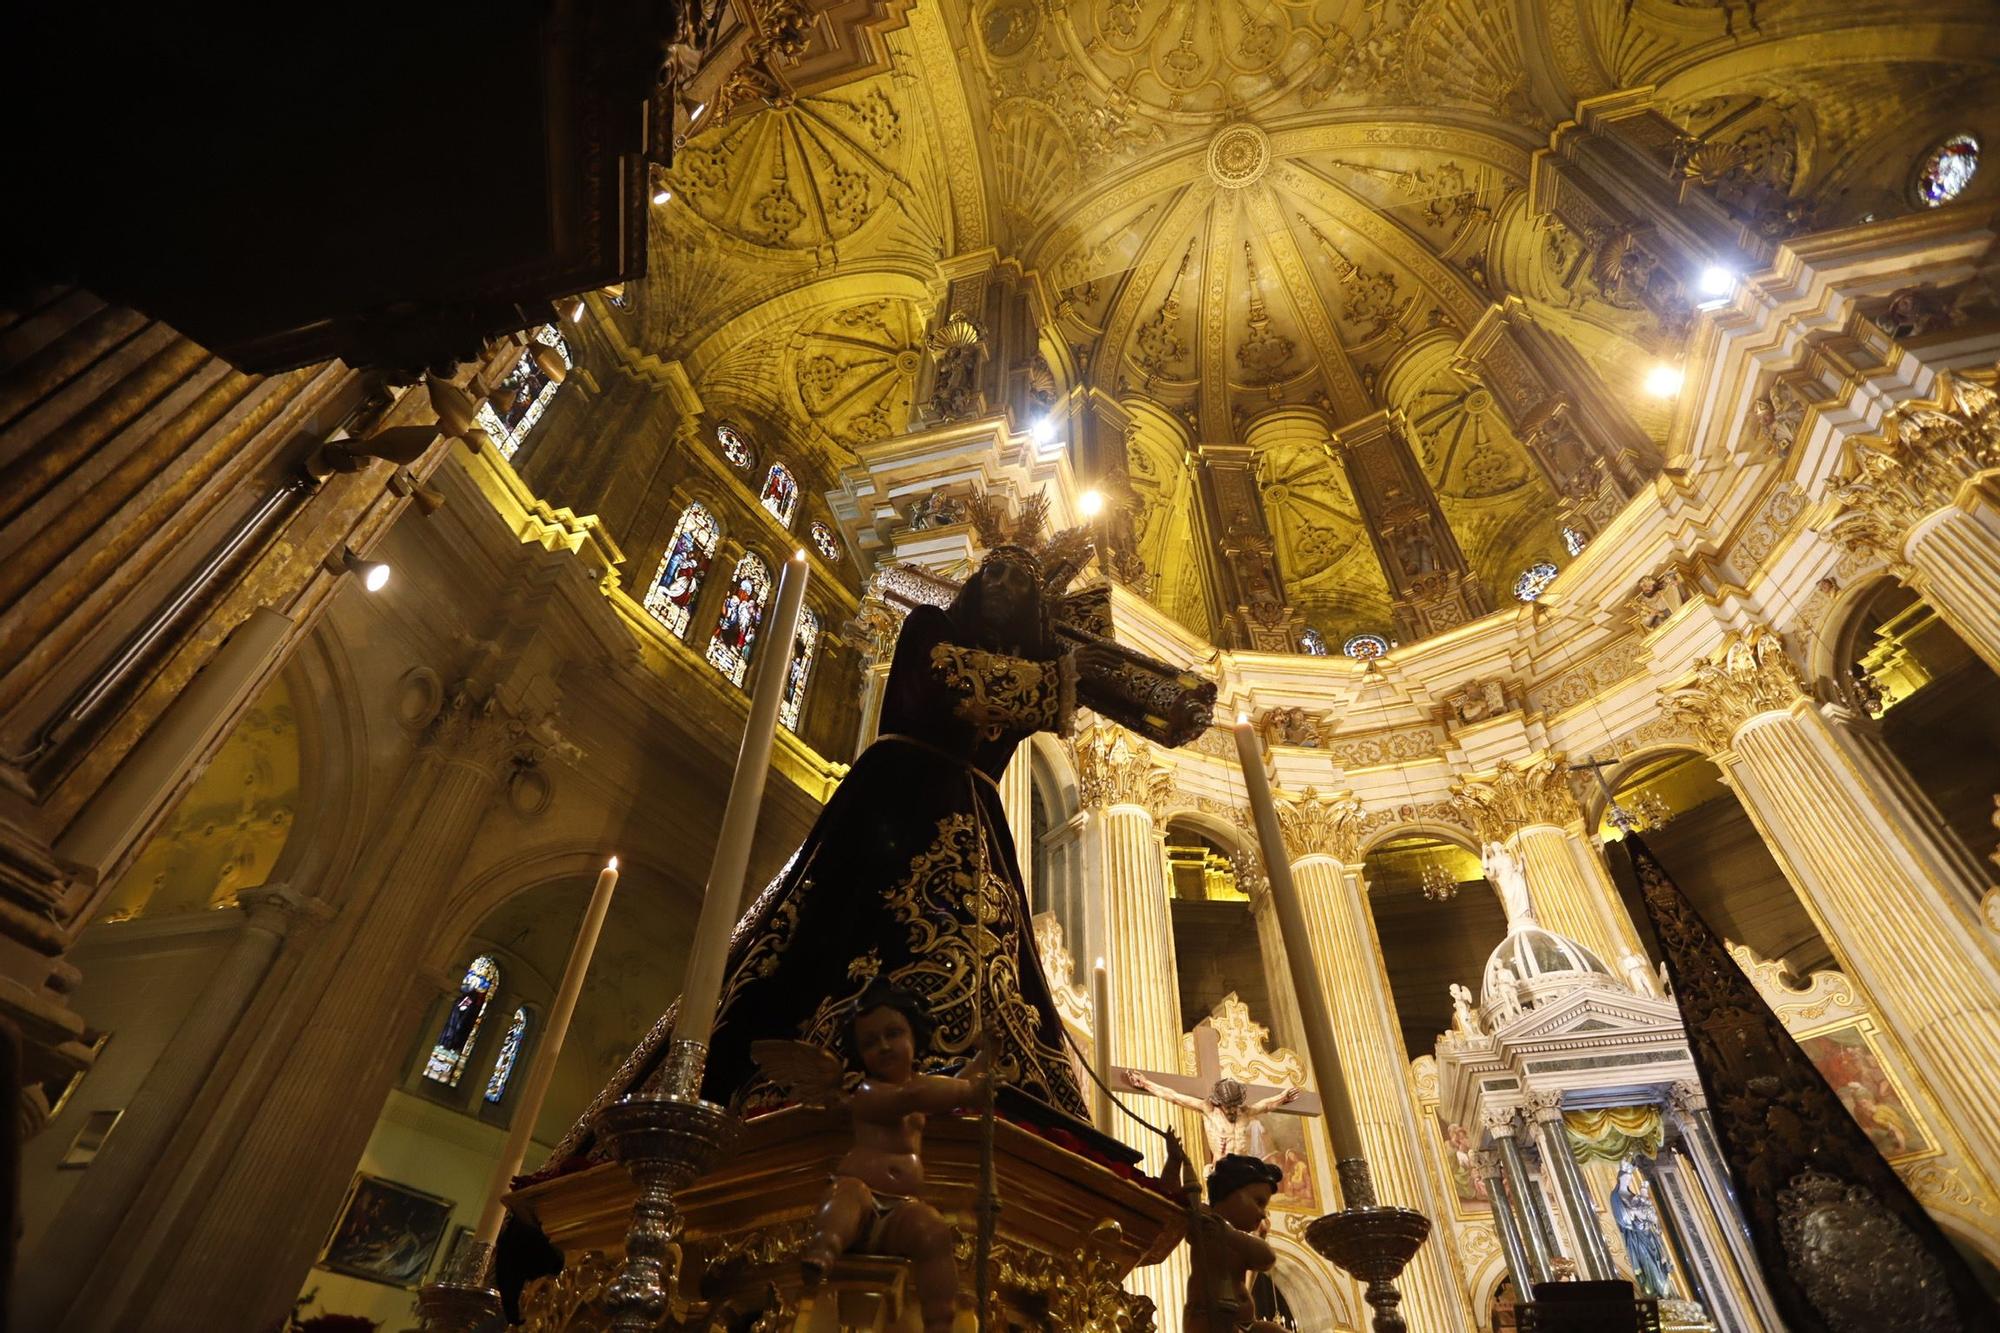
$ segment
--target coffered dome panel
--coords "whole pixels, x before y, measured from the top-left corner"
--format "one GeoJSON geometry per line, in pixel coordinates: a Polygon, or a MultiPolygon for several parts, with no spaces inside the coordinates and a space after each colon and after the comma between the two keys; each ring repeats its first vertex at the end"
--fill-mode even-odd
{"type": "Polygon", "coordinates": [[[923,365],[924,313],[912,301],[884,300],[853,305],[821,320],[794,338],[788,358],[800,419],[812,423],[834,443],[850,450],[906,429],[915,381],[923,365]]]}
{"type": "Polygon", "coordinates": [[[1356,632],[1387,633],[1392,624],[1390,594],[1341,464],[1328,451],[1330,432],[1318,412],[1296,409],[1269,414],[1250,425],[1244,439],[1257,451],[1260,491],[1277,549],[1280,571],[1290,598],[1305,620],[1334,643],[1356,632]]]}

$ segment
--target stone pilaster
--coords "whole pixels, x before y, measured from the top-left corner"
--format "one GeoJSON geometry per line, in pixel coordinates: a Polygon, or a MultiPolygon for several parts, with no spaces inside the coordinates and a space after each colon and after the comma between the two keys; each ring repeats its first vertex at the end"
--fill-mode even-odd
{"type": "Polygon", "coordinates": [[[1902,407],[1885,422],[1881,436],[1855,443],[1845,478],[1830,487],[1828,506],[1817,524],[1847,548],[1881,557],[1995,670],[2000,672],[2000,484],[1992,470],[2000,467],[2000,401],[1993,389],[1964,376],[1942,375],[1934,403],[1902,407]]]}
{"type": "Polygon", "coordinates": [[[1733,638],[1668,697],[1668,709],[1709,748],[1849,977],[1870,997],[1888,1030],[1962,1132],[1966,1147],[1988,1180],[2000,1180],[2000,1109],[1991,1096],[1988,1071],[2000,1066],[2000,971],[1992,932],[1978,916],[1982,886],[1965,875],[1967,858],[1899,783],[1888,780],[1878,759],[1844,732],[1837,708],[1822,708],[1810,697],[1776,636],[1760,628],[1733,638]]]}
{"type": "Polygon", "coordinates": [[[1502,419],[1521,442],[1558,498],[1561,523],[1589,536],[1597,534],[1657,474],[1662,460],[1658,449],[1568,340],[1537,325],[1518,297],[1510,297],[1488,310],[1462,342],[1454,366],[1487,387],[1502,419]]]}
{"type": "Polygon", "coordinates": [[[1617,1276],[1598,1221],[1597,1211],[1569,1146],[1559,1092],[1546,1090],[1530,1093],[1529,1110],[1540,1141],[1544,1170],[1549,1173],[1578,1253],[1574,1255],[1581,1277],[1591,1280],[1611,1280],[1617,1276]]]}
{"type": "Polygon", "coordinates": [[[1280,576],[1275,545],[1257,483],[1255,454],[1248,448],[1232,445],[1205,445],[1198,448],[1200,485],[1204,516],[1213,548],[1220,556],[1213,566],[1228,646],[1269,652],[1295,652],[1302,625],[1288,604],[1280,576]]]}
{"type": "Polygon", "coordinates": [[[1605,866],[1585,832],[1582,813],[1574,797],[1568,768],[1560,756],[1550,755],[1519,765],[1503,763],[1491,772],[1458,779],[1452,789],[1451,804],[1484,842],[1499,842],[1520,860],[1540,925],[1585,946],[1612,967],[1623,954],[1640,951],[1637,934],[1605,866]]]}
{"type": "Polygon", "coordinates": [[[297,1275],[308,1266],[395,1075],[405,1047],[384,1035],[405,1033],[421,1005],[419,963],[438,904],[452,884],[524,738],[521,722],[500,708],[489,691],[468,684],[455,688],[399,782],[370,844],[375,853],[334,900],[340,916],[289,976],[272,1012],[307,1015],[288,1044],[270,1054],[265,1087],[229,1160],[216,1164],[203,1197],[190,1203],[156,1253],[149,1284],[111,1281],[87,1286],[64,1327],[223,1327],[244,1310],[284,1309],[296,1292],[297,1275]],[[247,1269],[241,1259],[249,1252],[263,1257],[247,1269]]]}
{"type": "Polygon", "coordinates": [[[1410,446],[1400,415],[1382,411],[1341,429],[1334,442],[1392,595],[1397,633],[1402,640],[1411,642],[1476,619],[1491,609],[1410,446]]]}
{"type": "Polygon", "coordinates": [[[1413,1208],[1433,1219],[1434,1231],[1403,1274],[1403,1313],[1415,1329],[1459,1329],[1473,1326],[1452,1248],[1447,1206],[1427,1161],[1420,1136],[1433,1131],[1420,1113],[1408,1077],[1408,1064],[1359,865],[1358,806],[1350,799],[1325,799],[1310,790],[1278,803],[1278,815],[1306,923],[1312,957],[1321,960],[1321,1003],[1326,1005],[1379,1202],[1413,1208]]]}
{"type": "MultiPolygon", "coordinates": [[[[1310,1067],[1297,996],[1292,984],[1282,930],[1268,884],[1260,869],[1239,862],[1236,873],[1239,883],[1247,892],[1258,936],[1259,950],[1270,1000],[1273,1041],[1276,1046],[1295,1052],[1310,1067]]],[[[1254,861],[1254,857],[1245,857],[1244,862],[1254,861]]]]}
{"type": "Polygon", "coordinates": [[[120,1118],[116,1129],[40,1240],[35,1259],[21,1269],[18,1316],[26,1326],[56,1329],[92,1272],[92,1264],[78,1257],[104,1254],[188,1112],[279,953],[296,918],[323,916],[327,909],[284,884],[269,884],[237,894],[244,919],[236,936],[120,1118]]]}
{"type": "MultiPolygon", "coordinates": [[[[1086,829],[1086,866],[1094,866],[1104,905],[1105,936],[1101,951],[1108,969],[1110,1064],[1127,1068],[1166,1071],[1179,1069],[1182,1030],[1165,846],[1159,821],[1172,776],[1154,761],[1148,743],[1115,726],[1099,725],[1082,732],[1073,742],[1081,799],[1091,819],[1086,829]]],[[[1126,1289],[1154,1298],[1165,1328],[1177,1328],[1189,1269],[1185,1247],[1160,1264],[1133,1272],[1126,1289]]],[[[1144,1153],[1146,1169],[1157,1173],[1163,1164],[1163,1147],[1155,1135],[1116,1111],[1110,1129],[1117,1138],[1144,1153]]],[[[1157,1124],[1164,1113],[1194,1154],[1201,1132],[1190,1116],[1158,1100],[1141,1098],[1134,1109],[1157,1124]]]]}

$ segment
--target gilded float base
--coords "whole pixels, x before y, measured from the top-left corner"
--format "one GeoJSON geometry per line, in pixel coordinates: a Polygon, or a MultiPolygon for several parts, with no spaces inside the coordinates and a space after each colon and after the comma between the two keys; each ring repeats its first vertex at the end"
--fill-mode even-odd
{"type": "MultiPolygon", "coordinates": [[[[681,1283],[661,1329],[722,1333],[922,1333],[912,1272],[901,1258],[849,1253],[813,1293],[804,1291],[798,1261],[834,1166],[851,1142],[844,1116],[795,1108],[752,1121],[720,1167],[675,1195],[684,1228],[679,1245],[681,1283]]],[[[1034,1330],[1067,1333],[1146,1333],[1154,1327],[1150,1302],[1123,1292],[1119,1284],[1132,1268],[1164,1259],[1182,1239],[1183,1216],[1176,1202],[1005,1122],[995,1126],[995,1167],[1000,1203],[991,1268],[993,1300],[988,1333],[1034,1330]]],[[[618,1264],[635,1192],[629,1176],[613,1163],[523,1189],[510,1200],[516,1211],[532,1216],[567,1258],[564,1273],[528,1286],[522,1309],[528,1333],[597,1333],[608,1326],[601,1297],[618,1264]]],[[[973,1333],[977,1186],[980,1178],[979,1125],[971,1120],[934,1120],[925,1132],[926,1198],[950,1220],[958,1235],[960,1307],[953,1333],[973,1333]]]]}

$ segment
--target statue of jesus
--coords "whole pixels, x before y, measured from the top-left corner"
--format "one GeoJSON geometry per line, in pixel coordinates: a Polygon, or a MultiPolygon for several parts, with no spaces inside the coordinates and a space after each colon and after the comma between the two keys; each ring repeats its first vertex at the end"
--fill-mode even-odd
{"type": "Polygon", "coordinates": [[[1257,1102],[1247,1102],[1243,1086],[1234,1079],[1218,1078],[1206,1099],[1197,1098],[1152,1081],[1139,1071],[1126,1070],[1125,1081],[1136,1090],[1146,1092],[1201,1115],[1212,1164],[1232,1154],[1249,1154],[1251,1131],[1263,1115],[1296,1099],[1301,1090],[1293,1086],[1257,1102]]]}

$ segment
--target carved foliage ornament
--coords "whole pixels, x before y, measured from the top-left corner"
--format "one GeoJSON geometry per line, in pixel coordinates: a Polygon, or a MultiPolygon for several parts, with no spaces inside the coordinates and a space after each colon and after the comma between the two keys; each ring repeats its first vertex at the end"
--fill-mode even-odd
{"type": "Polygon", "coordinates": [[[1083,806],[1099,810],[1118,805],[1133,805],[1146,809],[1155,819],[1162,818],[1173,794],[1172,772],[1155,762],[1148,744],[1120,727],[1098,724],[1079,734],[1071,744],[1079,781],[1079,794],[1083,806]]]}
{"type": "Polygon", "coordinates": [[[1778,634],[1759,625],[1745,634],[1731,636],[1720,650],[1696,666],[1689,684],[1668,694],[1665,702],[1668,714],[1680,722],[1713,753],[1728,749],[1741,725],[1761,714],[1786,710],[1808,693],[1778,634]]]}
{"type": "Polygon", "coordinates": [[[1831,535],[1851,550],[1873,551],[1899,562],[1910,530],[1927,516],[1952,503],[1963,483],[1984,470],[2000,466],[2000,398],[1990,386],[1965,377],[1946,374],[1934,403],[1905,405],[1887,418],[1880,436],[1857,445],[1846,478],[1828,489],[1837,511],[1829,526],[1831,535]]]}
{"type": "Polygon", "coordinates": [[[1503,762],[1492,774],[1455,781],[1450,801],[1454,816],[1477,832],[1481,842],[1503,842],[1523,828],[1538,825],[1568,826],[1580,816],[1569,782],[1569,770],[1560,756],[1548,756],[1522,767],[1503,762]]]}
{"type": "Polygon", "coordinates": [[[1280,830],[1288,855],[1295,860],[1316,855],[1326,856],[1347,865],[1360,860],[1360,807],[1350,798],[1323,799],[1314,788],[1308,787],[1296,800],[1281,800],[1276,805],[1280,830]]]}

